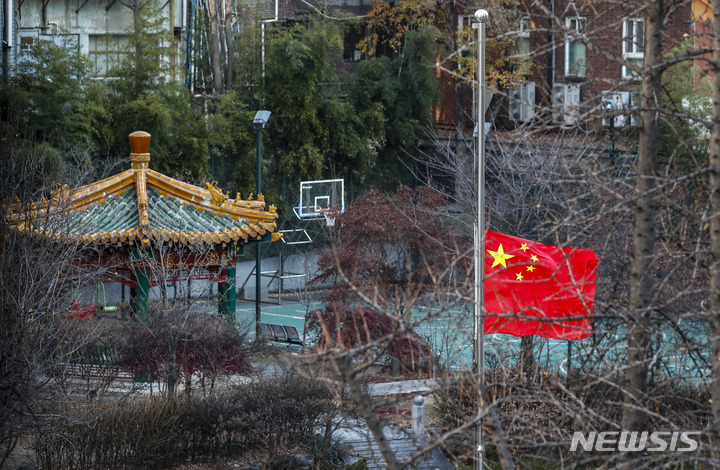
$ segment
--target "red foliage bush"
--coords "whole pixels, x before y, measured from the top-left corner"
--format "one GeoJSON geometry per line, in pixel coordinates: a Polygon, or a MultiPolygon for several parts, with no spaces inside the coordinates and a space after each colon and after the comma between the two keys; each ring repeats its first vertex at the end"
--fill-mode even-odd
{"type": "Polygon", "coordinates": [[[317,339],[316,347],[323,349],[337,347],[347,349],[368,344],[388,336],[389,343],[378,341],[378,346],[387,345],[386,355],[392,358],[416,363],[424,361],[429,355],[429,348],[425,340],[413,331],[406,331],[392,337],[399,329],[399,325],[389,316],[373,308],[364,306],[351,306],[335,303],[331,303],[321,309],[312,311],[307,314],[307,324],[306,331],[317,339]]]}
{"type": "Polygon", "coordinates": [[[244,374],[252,370],[243,337],[234,326],[221,319],[211,315],[191,312],[185,314],[170,315],[166,313],[152,315],[149,324],[136,326],[119,350],[115,360],[116,365],[132,371],[137,377],[143,377],[152,382],[172,373],[179,379],[182,375],[197,375],[203,377],[215,377],[221,374],[244,374]]]}
{"type": "Polygon", "coordinates": [[[464,256],[472,241],[462,239],[458,230],[452,227],[458,221],[448,216],[446,198],[430,187],[409,188],[403,186],[391,197],[378,191],[370,191],[353,202],[344,214],[339,216],[333,232],[333,249],[322,256],[319,261],[319,273],[313,280],[315,284],[335,281],[329,301],[342,301],[355,300],[343,276],[361,292],[390,297],[393,293],[419,283],[433,283],[440,279],[444,282],[452,282],[454,277],[467,275],[471,259],[464,256]],[[446,273],[449,267],[453,274],[446,273]]]}

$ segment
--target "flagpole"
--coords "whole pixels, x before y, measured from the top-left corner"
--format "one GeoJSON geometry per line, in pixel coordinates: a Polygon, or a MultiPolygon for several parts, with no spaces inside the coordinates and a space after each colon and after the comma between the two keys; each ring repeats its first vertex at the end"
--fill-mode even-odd
{"type": "MultiPolygon", "coordinates": [[[[477,89],[478,95],[477,124],[478,122],[477,143],[478,162],[477,171],[477,221],[475,229],[475,248],[474,252],[475,282],[475,289],[476,351],[476,363],[478,378],[478,393],[477,400],[478,416],[481,416],[483,409],[484,363],[485,358],[484,343],[484,278],[485,224],[485,216],[484,212],[485,200],[484,194],[485,184],[485,123],[484,114],[486,106],[485,99],[485,31],[488,14],[486,10],[480,9],[475,12],[475,18],[478,23],[478,56],[477,77],[478,85],[477,89]]],[[[476,469],[483,470],[484,450],[483,440],[482,419],[479,419],[476,428],[477,438],[476,461],[476,469]]]]}

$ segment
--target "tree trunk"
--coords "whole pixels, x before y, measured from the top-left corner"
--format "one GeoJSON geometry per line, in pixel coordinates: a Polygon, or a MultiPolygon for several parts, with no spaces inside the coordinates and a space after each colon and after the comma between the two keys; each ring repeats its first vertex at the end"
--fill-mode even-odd
{"type": "Polygon", "coordinates": [[[520,360],[519,366],[520,372],[524,380],[531,381],[533,378],[535,369],[534,346],[534,337],[531,335],[521,336],[520,351],[520,360]]]}
{"type": "Polygon", "coordinates": [[[225,86],[226,90],[230,90],[232,86],[234,69],[234,38],[232,28],[232,10],[233,0],[226,0],[225,7],[225,38],[227,45],[227,54],[226,75],[225,86]]]}
{"type": "MultiPolygon", "coordinates": [[[[467,124],[463,100],[464,81],[454,76],[451,79],[453,90],[453,105],[454,109],[456,130],[459,137],[464,137],[465,135],[467,124]]],[[[455,20],[456,15],[455,1],[445,1],[442,5],[446,21],[445,22],[446,49],[451,53],[457,50],[457,43],[456,38],[458,33],[455,20]]]]}
{"type": "Polygon", "coordinates": [[[187,397],[190,397],[191,393],[192,381],[192,375],[188,373],[188,374],[185,375],[185,388],[184,392],[187,397]]]}
{"type": "Polygon", "coordinates": [[[218,16],[218,6],[216,0],[208,0],[208,4],[210,12],[210,23],[212,47],[212,63],[214,86],[214,90],[216,94],[221,94],[224,92],[223,87],[223,79],[221,59],[220,48],[220,37],[219,30],[220,28],[218,16]]]}
{"type": "Polygon", "coordinates": [[[142,11],[145,3],[141,1],[137,1],[132,3],[133,19],[133,33],[135,37],[135,70],[134,72],[136,85],[142,83],[142,67],[141,67],[144,51],[142,38],[144,31],[142,17],[142,11]]]}
{"type": "Polygon", "coordinates": [[[711,254],[709,303],[711,319],[711,391],[713,420],[711,428],[713,447],[713,457],[716,463],[720,456],[720,447],[716,444],[720,436],[720,219],[718,215],[720,211],[720,8],[713,8],[713,15],[713,103],[710,145],[710,202],[711,206],[710,231],[710,244],[711,254]]]}
{"type": "Polygon", "coordinates": [[[223,89],[226,89],[226,85],[224,82],[226,70],[225,64],[227,56],[225,34],[225,7],[229,2],[229,0],[216,0],[217,16],[218,42],[220,46],[220,59],[221,81],[223,81],[223,89]]]}
{"type": "Polygon", "coordinates": [[[175,348],[170,348],[169,353],[168,360],[166,364],[167,370],[166,382],[167,386],[167,395],[171,397],[175,395],[176,388],[178,379],[177,368],[175,357],[175,348]]]}
{"type": "Polygon", "coordinates": [[[652,69],[662,61],[663,14],[663,0],[654,0],[648,4],[646,19],[644,69],[642,81],[642,101],[640,138],[637,168],[637,199],[634,211],[635,216],[634,233],[634,248],[631,277],[627,348],[627,361],[624,408],[622,419],[622,430],[641,431],[645,426],[645,406],[648,387],[648,349],[651,334],[650,325],[652,279],[652,265],[654,246],[655,197],[651,191],[655,186],[656,165],[658,150],[658,120],[656,110],[660,100],[661,92],[662,68],[652,69]]]}

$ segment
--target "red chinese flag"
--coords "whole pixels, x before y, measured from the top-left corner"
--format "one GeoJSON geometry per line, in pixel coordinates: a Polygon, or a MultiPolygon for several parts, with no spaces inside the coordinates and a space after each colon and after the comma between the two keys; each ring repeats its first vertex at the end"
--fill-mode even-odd
{"type": "Polygon", "coordinates": [[[596,272],[598,259],[594,252],[586,249],[564,248],[539,243],[487,230],[485,244],[485,329],[486,334],[504,333],[518,336],[531,335],[568,340],[586,338],[591,334],[591,318],[594,307],[596,272]]]}

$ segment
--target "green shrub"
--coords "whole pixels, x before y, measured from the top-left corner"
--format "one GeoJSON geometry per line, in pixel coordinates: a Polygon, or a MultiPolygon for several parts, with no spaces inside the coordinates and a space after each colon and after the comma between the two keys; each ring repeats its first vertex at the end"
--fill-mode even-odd
{"type": "Polygon", "coordinates": [[[367,458],[361,458],[355,462],[345,467],[346,470],[368,470],[369,466],[368,468],[367,458]]]}

